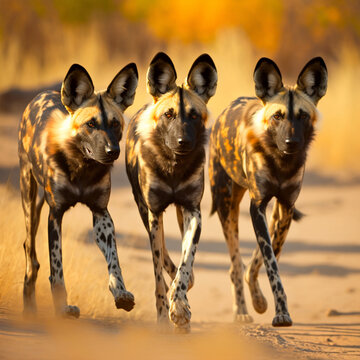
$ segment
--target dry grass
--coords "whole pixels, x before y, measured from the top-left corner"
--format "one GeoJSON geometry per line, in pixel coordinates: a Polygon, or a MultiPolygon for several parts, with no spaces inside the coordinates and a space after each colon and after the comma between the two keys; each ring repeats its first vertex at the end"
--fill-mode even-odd
{"type": "Polygon", "coordinates": [[[340,64],[330,64],[329,69],[329,76],[328,91],[325,97],[319,102],[319,108],[323,116],[322,122],[319,127],[318,135],[313,145],[313,150],[310,158],[310,162],[315,169],[317,168],[332,172],[336,172],[339,176],[339,170],[350,175],[360,174],[360,163],[358,160],[360,153],[360,143],[358,139],[360,131],[360,87],[359,83],[356,79],[360,78],[360,58],[355,52],[349,51],[343,51],[340,64]]]}

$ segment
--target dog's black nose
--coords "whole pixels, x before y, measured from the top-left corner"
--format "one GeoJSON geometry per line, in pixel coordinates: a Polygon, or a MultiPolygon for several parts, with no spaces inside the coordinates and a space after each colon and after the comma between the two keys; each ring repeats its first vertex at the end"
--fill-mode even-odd
{"type": "Polygon", "coordinates": [[[300,139],[299,139],[296,137],[293,137],[285,139],[286,147],[291,151],[295,151],[299,149],[300,143],[300,139]]]}
{"type": "Polygon", "coordinates": [[[120,153],[120,149],[118,145],[108,145],[105,147],[105,151],[108,156],[113,158],[117,158],[118,157],[120,153]]]}
{"type": "Polygon", "coordinates": [[[301,141],[297,138],[287,138],[285,141],[285,143],[289,146],[297,146],[300,142],[301,141]]]}
{"type": "Polygon", "coordinates": [[[188,139],[184,138],[180,137],[182,138],[178,138],[178,142],[179,146],[180,146],[185,149],[190,148],[192,144],[192,142],[188,139]]]}

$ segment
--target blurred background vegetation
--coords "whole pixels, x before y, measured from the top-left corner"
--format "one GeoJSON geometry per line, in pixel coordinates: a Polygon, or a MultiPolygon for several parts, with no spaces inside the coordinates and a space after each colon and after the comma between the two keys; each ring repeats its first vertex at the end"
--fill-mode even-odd
{"type": "Polygon", "coordinates": [[[93,79],[96,88],[105,87],[116,73],[128,62],[135,61],[139,67],[140,81],[135,104],[129,109],[128,114],[134,113],[140,105],[149,100],[145,90],[145,74],[149,62],[157,51],[166,51],[173,60],[178,71],[179,81],[185,77],[194,59],[205,51],[213,57],[219,73],[219,82],[217,94],[208,104],[214,118],[231,100],[241,95],[254,95],[252,73],[258,57],[265,56],[274,59],[279,66],[286,82],[293,83],[304,64],[314,56],[323,56],[328,66],[329,74],[328,93],[318,106],[324,117],[310,157],[310,165],[328,171],[340,170],[352,175],[360,174],[360,144],[358,140],[360,129],[360,0],[206,0],[100,0],[0,0],[0,92],[13,87],[31,88],[42,87],[62,80],[71,64],[77,62],[86,67],[93,79]]]}

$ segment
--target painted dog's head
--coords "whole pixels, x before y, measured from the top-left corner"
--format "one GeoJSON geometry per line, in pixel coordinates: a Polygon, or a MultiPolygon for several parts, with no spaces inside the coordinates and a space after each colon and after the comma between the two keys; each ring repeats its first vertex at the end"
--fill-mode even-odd
{"type": "Polygon", "coordinates": [[[71,66],[63,82],[61,90],[61,101],[69,113],[69,117],[65,120],[61,130],[65,130],[63,134],[58,134],[59,137],[64,136],[68,139],[71,138],[72,142],[85,157],[104,164],[110,164],[118,158],[120,152],[119,143],[121,139],[124,125],[123,113],[125,109],[133,103],[138,80],[138,74],[136,65],[132,63],[124,67],[114,78],[106,90],[96,93],[94,89],[93,83],[88,73],[82,66],[75,64],[71,66]]]}
{"type": "Polygon", "coordinates": [[[148,92],[153,98],[154,102],[150,109],[151,113],[147,121],[142,123],[138,129],[141,134],[147,136],[155,137],[160,145],[177,156],[182,156],[191,153],[197,145],[202,145],[205,134],[205,126],[207,119],[207,111],[206,104],[210,98],[215,94],[217,83],[217,72],[214,63],[209,55],[203,54],[197,58],[190,69],[184,84],[180,87],[176,85],[176,81],[177,75],[173,64],[170,58],[164,53],[160,52],[153,59],[150,64],[147,74],[147,88],[148,92]]]}
{"type": "Polygon", "coordinates": [[[254,115],[254,125],[259,135],[266,134],[268,139],[274,143],[282,154],[295,154],[306,149],[313,137],[314,131],[314,125],[317,119],[318,115],[316,108],[319,99],[325,95],[327,87],[327,68],[322,58],[316,57],[308,62],[298,76],[296,87],[288,87],[283,85],[282,81],[282,77],[278,67],[272,60],[265,58],[261,58],[255,67],[254,76],[256,95],[263,101],[263,108],[254,115]]]}

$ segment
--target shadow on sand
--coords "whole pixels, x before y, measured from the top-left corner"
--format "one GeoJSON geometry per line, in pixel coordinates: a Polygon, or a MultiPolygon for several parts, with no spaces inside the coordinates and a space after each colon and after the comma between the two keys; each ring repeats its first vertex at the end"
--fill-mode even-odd
{"type": "MultiPolygon", "coordinates": [[[[280,261],[279,266],[282,274],[289,276],[298,276],[308,274],[314,274],[333,277],[344,277],[350,274],[360,274],[360,269],[351,267],[328,264],[316,264],[296,265],[286,262],[280,261]]],[[[323,253],[349,254],[360,253],[360,245],[345,244],[339,245],[328,245],[316,244],[316,240],[312,244],[302,242],[298,240],[293,240],[285,244],[286,253],[306,253],[312,253],[316,252],[323,253]]],[[[116,236],[119,246],[142,250],[148,250],[150,255],[149,239],[145,236],[135,236],[131,234],[117,232],[116,236]]],[[[220,242],[208,241],[204,237],[199,244],[199,251],[203,253],[220,254],[228,255],[228,251],[225,242],[220,242]]],[[[224,263],[200,262],[196,262],[194,267],[217,271],[228,271],[230,266],[230,258],[229,261],[224,263]]],[[[171,252],[181,253],[181,240],[180,233],[178,238],[172,237],[166,237],[166,247],[171,252]]],[[[253,240],[242,240],[240,243],[241,254],[245,257],[250,257],[255,247],[255,239],[253,240]]],[[[88,230],[78,239],[90,245],[94,243],[92,230],[88,230]]]]}

